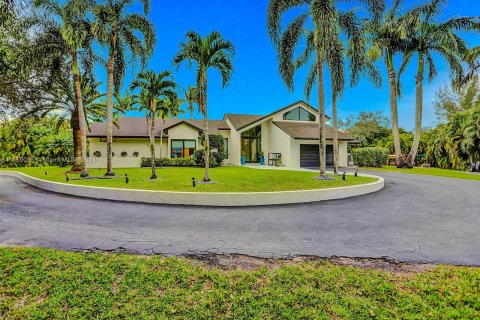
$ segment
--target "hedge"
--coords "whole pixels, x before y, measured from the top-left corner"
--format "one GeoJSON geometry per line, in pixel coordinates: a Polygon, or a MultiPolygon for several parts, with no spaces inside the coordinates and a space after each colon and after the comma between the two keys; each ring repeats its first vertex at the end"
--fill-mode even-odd
{"type": "MultiPolygon", "coordinates": [[[[166,158],[160,159],[158,158],[154,160],[157,167],[164,166],[189,167],[196,166],[196,164],[193,158],[166,158]]],[[[141,166],[144,167],[151,167],[151,158],[142,158],[141,161],[141,166]]]]}
{"type": "Polygon", "coordinates": [[[355,165],[362,167],[375,167],[380,168],[387,164],[389,155],[389,150],[384,148],[358,148],[352,150],[352,154],[355,165]]]}

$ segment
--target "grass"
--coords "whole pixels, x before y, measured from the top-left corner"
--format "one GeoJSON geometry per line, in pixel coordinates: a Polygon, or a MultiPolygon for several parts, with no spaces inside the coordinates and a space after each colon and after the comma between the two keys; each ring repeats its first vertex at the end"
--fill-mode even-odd
{"type": "MultiPolygon", "coordinates": [[[[348,176],[347,181],[342,181],[341,176],[336,176],[334,181],[320,181],[313,178],[318,174],[311,172],[307,172],[276,170],[264,170],[239,167],[224,167],[211,169],[211,177],[217,183],[209,185],[200,185],[196,188],[192,188],[192,176],[201,181],[204,172],[202,168],[177,168],[165,168],[157,170],[158,180],[153,181],[149,179],[151,175],[151,169],[146,168],[124,169],[114,169],[115,173],[120,176],[128,174],[130,181],[127,185],[124,178],[104,180],[71,180],[69,184],[104,187],[150,190],[198,192],[260,192],[322,189],[349,186],[376,182],[374,178],[348,176]]],[[[55,182],[66,182],[65,173],[68,169],[56,167],[32,168],[15,168],[7,170],[19,171],[31,176],[55,182]]],[[[106,170],[89,170],[91,176],[102,176],[106,170]]],[[[71,179],[76,176],[70,175],[71,179]]]]}
{"type": "Polygon", "coordinates": [[[480,181],[480,174],[474,174],[466,172],[451,170],[436,168],[429,168],[417,167],[410,169],[400,169],[393,166],[389,166],[382,168],[360,168],[363,170],[372,170],[380,172],[392,172],[410,174],[425,175],[445,177],[452,178],[464,179],[469,180],[476,180],[480,181]]]}
{"type": "Polygon", "coordinates": [[[6,319],[238,319],[477,319],[480,315],[480,268],[440,266],[420,272],[399,273],[335,265],[329,262],[308,262],[250,270],[242,270],[231,267],[216,267],[180,258],[148,257],[108,254],[75,253],[46,249],[0,247],[0,318],[6,319]]]}

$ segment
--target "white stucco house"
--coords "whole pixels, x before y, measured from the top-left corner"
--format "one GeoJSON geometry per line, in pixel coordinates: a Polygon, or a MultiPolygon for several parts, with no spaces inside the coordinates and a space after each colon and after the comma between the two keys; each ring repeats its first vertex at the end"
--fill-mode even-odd
{"type": "MultiPolygon", "coordinates": [[[[242,152],[245,156],[247,163],[258,163],[260,151],[264,153],[266,165],[278,164],[288,167],[319,167],[319,152],[318,143],[319,131],[317,110],[303,101],[300,101],[266,115],[226,114],[223,120],[209,120],[209,133],[224,136],[225,150],[227,157],[224,164],[241,165],[242,152]],[[280,163],[268,159],[281,158],[280,163]]],[[[162,151],[162,158],[190,157],[195,150],[201,148],[200,137],[203,132],[203,120],[181,119],[169,119],[164,123],[159,119],[156,124],[156,144],[157,158],[162,151]],[[163,129],[163,142],[160,149],[160,133],[163,129]]],[[[148,132],[145,118],[139,117],[125,117],[118,120],[119,128],[114,128],[113,159],[113,167],[122,168],[141,167],[141,157],[150,157],[148,132]]],[[[89,167],[94,168],[106,168],[106,124],[102,123],[92,124],[91,131],[87,134],[90,158],[89,167]]],[[[339,130],[339,166],[348,166],[347,145],[355,140],[339,130]]],[[[333,130],[327,116],[327,166],[333,165],[333,130]]]]}

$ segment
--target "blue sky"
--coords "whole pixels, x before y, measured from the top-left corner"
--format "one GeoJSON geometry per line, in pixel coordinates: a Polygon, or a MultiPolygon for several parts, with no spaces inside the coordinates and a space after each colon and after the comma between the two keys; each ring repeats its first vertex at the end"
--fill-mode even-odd
{"type": "MultiPolygon", "coordinates": [[[[225,38],[231,40],[237,49],[234,62],[235,70],[231,83],[227,88],[222,89],[221,80],[217,72],[213,71],[209,72],[209,89],[208,96],[209,118],[214,119],[221,119],[225,113],[237,113],[266,114],[298,100],[304,100],[303,87],[306,72],[300,71],[296,77],[296,87],[294,92],[289,92],[279,76],[275,50],[266,32],[266,16],[267,0],[247,0],[235,1],[213,0],[193,0],[173,1],[153,0],[149,17],[156,27],[157,37],[155,52],[149,63],[149,69],[157,71],[172,70],[180,88],[195,84],[194,70],[189,70],[185,64],[177,71],[173,69],[171,62],[187,30],[195,30],[204,35],[213,30],[219,30],[225,38]]],[[[382,88],[377,89],[364,78],[357,87],[347,89],[338,106],[340,120],[364,110],[382,110],[389,116],[388,90],[386,80],[382,88]]],[[[414,125],[414,107],[415,89],[414,84],[415,62],[410,67],[402,78],[403,96],[399,102],[400,125],[410,131],[414,125]]],[[[431,125],[436,122],[433,106],[434,94],[438,87],[448,82],[448,71],[443,61],[437,57],[439,75],[432,83],[426,84],[424,95],[425,106],[424,117],[424,126],[431,125]]],[[[480,7],[477,0],[450,0],[439,19],[445,19],[456,16],[469,16],[480,15],[480,7]]],[[[480,42],[478,34],[465,34],[469,46],[478,46],[480,42]]],[[[125,82],[126,86],[139,71],[138,66],[129,68],[125,82]]],[[[418,2],[410,0],[404,0],[404,7],[408,8],[418,2]]],[[[106,75],[104,70],[98,70],[98,80],[105,79],[106,75]]],[[[327,114],[331,113],[330,99],[327,99],[327,114]]],[[[381,67],[382,76],[386,77],[386,71],[381,67]]],[[[311,103],[316,106],[317,102],[313,96],[311,103]]],[[[135,11],[140,8],[131,8],[135,11]]],[[[131,115],[140,115],[133,112],[131,115]]]]}

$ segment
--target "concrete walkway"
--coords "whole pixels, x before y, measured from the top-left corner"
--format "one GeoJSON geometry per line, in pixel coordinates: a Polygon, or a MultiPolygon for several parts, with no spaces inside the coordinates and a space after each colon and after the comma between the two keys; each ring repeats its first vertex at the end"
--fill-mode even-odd
{"type": "Polygon", "coordinates": [[[79,249],[124,250],[140,253],[182,254],[193,253],[238,253],[271,258],[288,257],[300,255],[366,257],[389,257],[408,262],[434,262],[480,266],[480,210],[478,194],[480,182],[417,175],[371,172],[386,178],[386,188],[380,192],[363,197],[309,204],[247,208],[202,208],[133,204],[76,198],[54,194],[33,188],[14,178],[0,177],[0,244],[41,246],[75,250],[79,249]]]}

